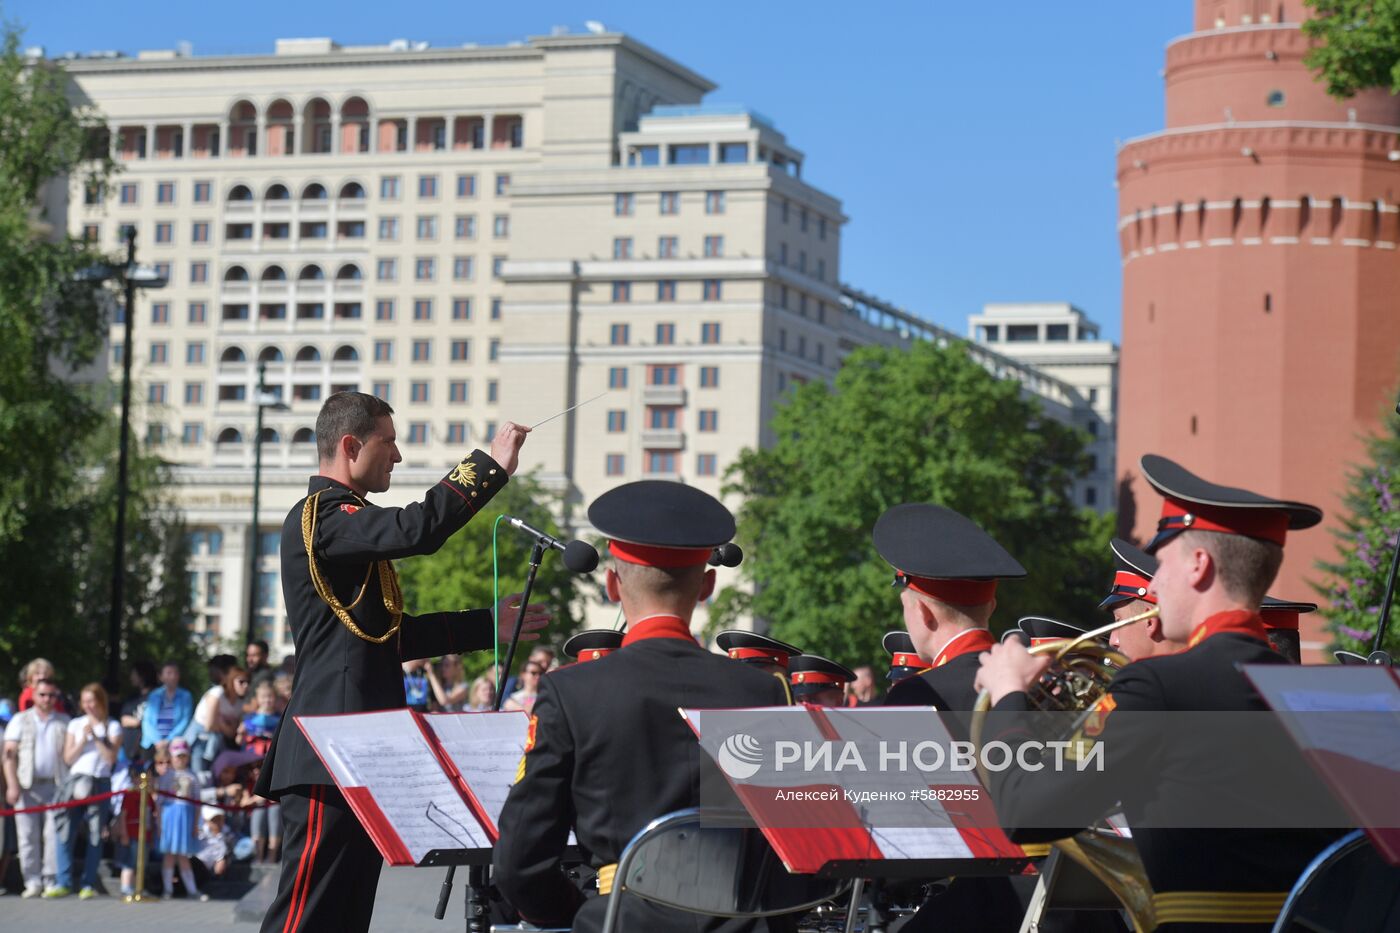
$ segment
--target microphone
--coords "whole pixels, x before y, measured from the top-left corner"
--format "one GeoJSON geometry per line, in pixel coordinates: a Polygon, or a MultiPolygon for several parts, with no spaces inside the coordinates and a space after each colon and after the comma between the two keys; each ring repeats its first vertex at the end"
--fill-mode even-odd
{"type": "Polygon", "coordinates": [[[741,547],[733,543],[728,543],[714,548],[707,562],[712,566],[736,567],[742,562],[743,552],[741,547]]]}
{"type": "Polygon", "coordinates": [[[507,515],[506,520],[508,524],[534,538],[542,545],[562,552],[564,565],[571,571],[577,573],[589,573],[596,569],[599,559],[596,549],[585,542],[577,540],[562,542],[550,535],[533,527],[521,519],[507,515]]]}

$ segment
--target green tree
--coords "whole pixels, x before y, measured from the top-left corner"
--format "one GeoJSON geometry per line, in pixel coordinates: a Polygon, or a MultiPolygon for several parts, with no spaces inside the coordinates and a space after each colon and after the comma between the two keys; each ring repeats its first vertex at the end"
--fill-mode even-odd
{"type": "MultiPolygon", "coordinates": [[[[7,26],[0,41],[0,471],[0,591],[5,594],[4,622],[0,627],[0,694],[11,694],[19,666],[36,654],[51,658],[68,688],[99,677],[105,667],[112,531],[115,512],[116,427],[110,412],[111,388],[97,368],[108,331],[109,295],[91,271],[113,261],[82,241],[65,235],[68,195],[88,185],[103,185],[111,173],[99,115],[69,102],[64,72],[53,63],[27,61],[20,53],[21,35],[7,26]]],[[[183,620],[184,567],[178,523],[164,503],[168,481],[160,464],[133,446],[131,500],[128,512],[127,657],[146,652],[183,659],[193,657],[183,620]]]]}
{"type": "MultiPolygon", "coordinates": [[[[398,563],[407,611],[418,612],[489,607],[493,605],[493,571],[492,530],[499,515],[510,514],[547,533],[561,535],[551,513],[552,494],[545,490],[533,474],[518,474],[472,520],[466,528],[451,537],[436,554],[408,559],[398,563]]],[[[568,572],[557,553],[544,556],[530,601],[550,607],[554,617],[539,643],[559,647],[580,625],[583,578],[568,572]]],[[[501,597],[520,591],[525,583],[532,541],[503,522],[496,533],[496,551],[501,597]]],[[[473,677],[490,669],[493,655],[484,651],[463,657],[465,671],[473,677]]],[[[514,616],[499,620],[503,662],[514,616]]],[[[518,649],[517,662],[523,658],[518,649]]]]}
{"type": "Polygon", "coordinates": [[[1322,41],[1308,52],[1303,61],[1326,83],[1329,94],[1339,98],[1348,98],[1371,87],[1386,87],[1393,93],[1400,92],[1400,0],[1305,0],[1305,4],[1315,9],[1315,16],[1303,21],[1302,29],[1306,36],[1322,41]]]}
{"type": "MultiPolygon", "coordinates": [[[[1337,540],[1337,559],[1318,563],[1325,576],[1316,589],[1328,603],[1322,610],[1334,639],[1332,648],[1368,654],[1372,649],[1392,557],[1400,527],[1400,514],[1395,506],[1400,500],[1400,418],[1386,417],[1382,431],[1367,439],[1368,462],[1351,469],[1343,499],[1346,511],[1341,527],[1332,531],[1337,540]]],[[[1394,611],[1382,648],[1400,657],[1400,637],[1394,611]]]]}
{"type": "Polygon", "coordinates": [[[901,502],[932,502],[953,508],[979,523],[1028,568],[1027,580],[1002,583],[995,625],[1003,628],[1022,614],[1044,613],[1087,624],[1094,620],[1096,602],[1112,571],[1107,543],[1113,520],[1076,509],[1070,497],[1071,481],[1087,468],[1086,435],[1047,416],[1038,403],[1023,396],[1019,383],[994,378],[958,347],[920,343],[907,350],[865,348],[848,357],[832,385],[813,382],[800,387],[774,414],[772,447],[745,451],[729,472],[729,492],[742,495],[739,538],[748,556],[741,568],[753,594],[728,589],[717,598],[712,613],[717,628],[747,610],[770,624],[772,635],[847,664],[878,661],[882,633],[903,627],[899,603],[890,586],[893,571],[875,553],[869,533],[882,511],[901,502]]]}

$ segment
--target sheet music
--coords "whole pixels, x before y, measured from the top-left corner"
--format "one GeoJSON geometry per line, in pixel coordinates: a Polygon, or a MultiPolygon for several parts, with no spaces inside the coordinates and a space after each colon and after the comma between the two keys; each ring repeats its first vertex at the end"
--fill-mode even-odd
{"type": "Polygon", "coordinates": [[[1304,750],[1332,752],[1400,773],[1400,691],[1389,667],[1328,665],[1296,667],[1259,665],[1245,667],[1246,673],[1269,705],[1279,713],[1281,721],[1304,750]]]}
{"type": "Polygon", "coordinates": [[[424,718],[490,820],[490,832],[496,833],[499,817],[523,756],[528,726],[528,715],[523,711],[515,711],[430,714],[424,718]]]}
{"type": "Polygon", "coordinates": [[[337,716],[300,716],[297,721],[341,787],[366,787],[392,829],[396,832],[416,865],[432,849],[489,848],[492,843],[451,782],[409,710],[393,710],[380,712],[337,716]]]}

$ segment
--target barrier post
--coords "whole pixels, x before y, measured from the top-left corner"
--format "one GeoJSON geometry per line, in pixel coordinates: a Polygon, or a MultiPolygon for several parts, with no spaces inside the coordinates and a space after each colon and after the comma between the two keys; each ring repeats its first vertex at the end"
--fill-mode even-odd
{"type": "Polygon", "coordinates": [[[148,803],[150,792],[148,772],[144,772],[140,775],[139,786],[139,814],[138,843],[135,874],[135,891],[126,901],[131,902],[140,902],[152,900],[145,893],[145,876],[148,842],[147,838],[148,816],[148,803]]]}

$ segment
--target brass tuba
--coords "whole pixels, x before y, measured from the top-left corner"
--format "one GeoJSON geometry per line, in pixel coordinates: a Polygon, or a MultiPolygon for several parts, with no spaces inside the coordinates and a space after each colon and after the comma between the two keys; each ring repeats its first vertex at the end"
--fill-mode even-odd
{"type": "MultiPolygon", "coordinates": [[[[1072,638],[1049,640],[1028,649],[1033,656],[1052,655],[1052,662],[1029,692],[1034,707],[1047,711],[1080,713],[1068,738],[1073,739],[1119,669],[1131,662],[1128,657],[1098,640],[1115,630],[1160,615],[1157,607],[1072,638]]],[[[1101,822],[1071,837],[1055,842],[1052,846],[1093,874],[1123,904],[1137,933],[1149,933],[1156,928],[1153,893],[1138,852],[1132,841],[1101,822]]],[[[981,760],[982,734],[986,715],[991,706],[989,693],[981,691],[974,707],[970,735],[981,760]]],[[[980,776],[987,783],[985,771],[980,776]]]]}

